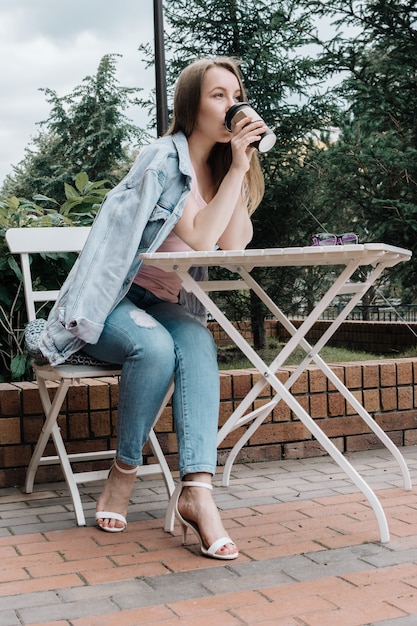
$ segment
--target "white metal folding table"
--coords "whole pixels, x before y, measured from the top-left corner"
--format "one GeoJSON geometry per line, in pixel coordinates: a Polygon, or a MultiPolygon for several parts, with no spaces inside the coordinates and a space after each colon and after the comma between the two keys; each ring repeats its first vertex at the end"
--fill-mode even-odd
{"type": "Polygon", "coordinates": [[[405,490],[411,490],[411,481],[409,471],[403,456],[392,441],[319,355],[319,351],[323,348],[350,312],[385,269],[410,259],[411,251],[385,244],[374,243],[339,246],[306,247],[205,252],[149,253],[142,255],[144,262],[178,274],[185,289],[196,296],[261,374],[259,379],[219,431],[217,444],[221,443],[228,434],[240,427],[250,423],[230,452],[223,473],[223,485],[229,485],[231,468],[239,451],[278,403],[282,399],[366,497],[374,511],[378,524],[382,543],[389,541],[389,530],[384,511],[374,492],[313,419],[290,392],[292,386],[310,363],[314,362],[393,455],[401,470],[405,490]],[[301,325],[297,329],[250,273],[255,267],[279,267],[334,266],[331,285],[301,325]],[[292,337],[269,366],[266,364],[233,324],[220,310],[209,296],[209,292],[242,289],[252,289],[292,337]],[[340,295],[347,296],[346,303],[315,345],[310,345],[306,338],[307,333],[335,298],[340,295]],[[230,280],[195,282],[188,270],[194,266],[225,267],[230,273],[230,280]],[[276,376],[277,369],[282,366],[298,345],[304,349],[306,356],[284,384],[276,376]],[[254,410],[249,410],[267,383],[275,390],[275,396],[271,401],[254,410]],[[354,273],[362,266],[370,267],[362,279],[351,280],[354,273]],[[233,275],[239,275],[240,279],[236,280],[233,275]]]}

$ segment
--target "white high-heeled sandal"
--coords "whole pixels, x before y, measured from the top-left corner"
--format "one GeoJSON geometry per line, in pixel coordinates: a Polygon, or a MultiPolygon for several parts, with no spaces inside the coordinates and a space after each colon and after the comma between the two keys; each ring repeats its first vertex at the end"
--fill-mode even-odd
{"type": "MultiPolygon", "coordinates": [[[[106,511],[97,511],[95,514],[95,518],[98,523],[98,519],[113,519],[122,523],[124,525],[120,527],[113,526],[115,527],[103,526],[97,523],[98,527],[102,530],[106,532],[112,532],[112,533],[124,531],[127,527],[127,522],[126,518],[122,515],[118,513],[106,511]]],[[[115,467],[118,471],[123,474],[132,474],[137,472],[137,466],[128,470],[123,468],[117,463],[117,459],[115,459],[109,471],[109,476],[115,467]]]]}
{"type": "Polygon", "coordinates": [[[182,542],[185,546],[188,527],[195,532],[200,542],[200,550],[202,555],[208,557],[221,560],[231,560],[235,559],[239,556],[239,552],[228,554],[217,554],[218,550],[228,544],[235,545],[233,541],[227,536],[222,537],[214,542],[207,548],[204,544],[202,536],[196,523],[185,519],[179,512],[178,507],[178,502],[184,487],[200,487],[212,490],[212,485],[206,483],[194,481],[183,481],[178,484],[172,497],[174,504],[174,510],[175,516],[181,524],[182,530],[182,542]]]}

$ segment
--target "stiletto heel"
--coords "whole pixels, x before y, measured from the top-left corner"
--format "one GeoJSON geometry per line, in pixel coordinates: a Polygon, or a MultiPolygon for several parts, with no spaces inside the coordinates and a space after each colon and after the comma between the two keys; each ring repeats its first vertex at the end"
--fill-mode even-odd
{"type": "MultiPolygon", "coordinates": [[[[97,524],[100,529],[106,532],[121,532],[125,530],[127,526],[127,522],[126,518],[122,515],[118,513],[106,511],[96,511],[95,516],[96,522],[100,519],[113,519],[120,522],[124,525],[120,527],[114,527],[104,526],[97,524]]],[[[128,470],[123,468],[117,463],[117,459],[115,459],[109,471],[109,475],[115,469],[123,474],[132,474],[137,472],[137,466],[128,470]]]]}
{"type": "Polygon", "coordinates": [[[220,560],[231,560],[235,559],[239,556],[238,552],[230,554],[217,554],[218,550],[228,544],[235,545],[233,541],[227,536],[222,537],[214,542],[212,545],[207,548],[204,544],[202,536],[196,523],[185,519],[179,512],[178,505],[181,494],[184,487],[200,487],[212,490],[212,485],[206,483],[194,481],[185,481],[179,483],[175,490],[175,496],[173,497],[174,505],[174,510],[175,516],[181,525],[182,533],[182,542],[185,546],[188,528],[194,531],[199,540],[201,555],[220,560]]]}

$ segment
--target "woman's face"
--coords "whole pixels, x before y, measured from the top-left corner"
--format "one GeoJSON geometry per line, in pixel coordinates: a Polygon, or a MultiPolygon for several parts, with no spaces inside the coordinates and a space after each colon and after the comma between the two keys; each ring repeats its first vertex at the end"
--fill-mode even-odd
{"type": "Polygon", "coordinates": [[[219,142],[224,143],[229,142],[231,138],[231,133],[225,128],[225,116],[229,108],[241,99],[241,91],[238,79],[234,74],[225,68],[217,66],[213,66],[206,71],[202,84],[199,109],[193,133],[197,133],[203,136],[213,144],[219,142]]]}

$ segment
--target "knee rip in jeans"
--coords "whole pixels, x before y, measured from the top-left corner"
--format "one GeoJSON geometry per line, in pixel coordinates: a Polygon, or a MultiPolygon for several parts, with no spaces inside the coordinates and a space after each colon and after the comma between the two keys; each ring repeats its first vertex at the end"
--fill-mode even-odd
{"type": "Polygon", "coordinates": [[[146,312],[140,309],[136,309],[138,310],[131,311],[130,314],[131,319],[139,326],[147,328],[153,328],[157,326],[155,319],[146,312]]]}

